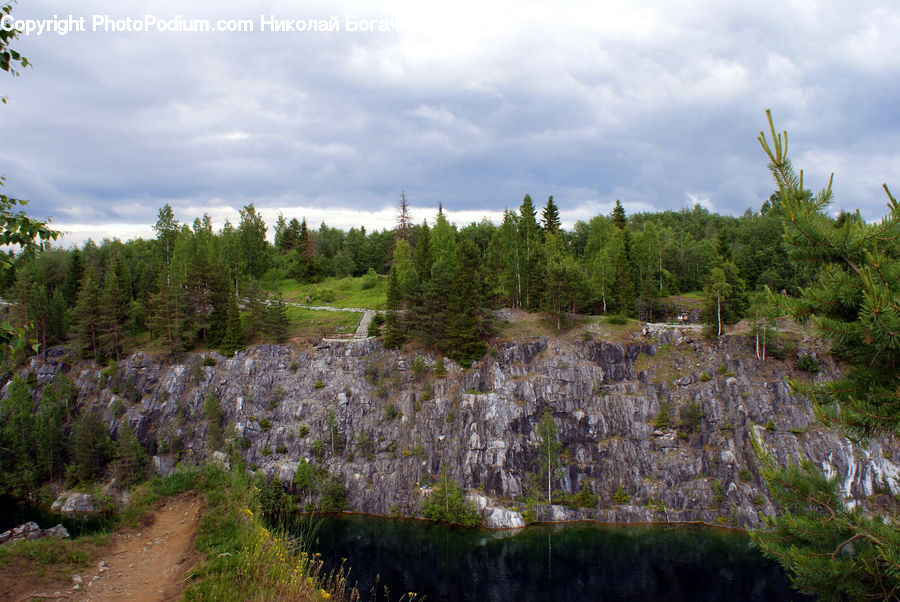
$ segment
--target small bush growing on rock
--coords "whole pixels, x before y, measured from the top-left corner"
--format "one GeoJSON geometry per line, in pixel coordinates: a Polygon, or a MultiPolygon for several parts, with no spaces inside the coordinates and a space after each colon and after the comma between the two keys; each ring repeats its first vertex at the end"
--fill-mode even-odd
{"type": "Polygon", "coordinates": [[[324,388],[325,386],[324,382],[321,380],[319,380],[314,383],[313,388],[317,390],[320,389],[324,388]]]}
{"type": "Polygon", "coordinates": [[[202,364],[204,366],[209,366],[207,367],[215,366],[216,362],[215,358],[210,355],[206,355],[203,359],[202,364]]]}
{"type": "Polygon", "coordinates": [[[446,421],[448,424],[452,424],[455,420],[455,415],[453,411],[449,411],[446,416],[446,421]]]}
{"type": "Polygon", "coordinates": [[[384,410],[384,414],[385,420],[390,421],[403,415],[396,407],[393,403],[388,403],[384,410]]]}
{"type": "Polygon", "coordinates": [[[597,506],[599,498],[599,496],[592,494],[588,488],[587,483],[584,483],[582,489],[577,493],[569,496],[568,505],[575,508],[592,508],[597,506]]]}
{"type": "Polygon", "coordinates": [[[799,358],[796,365],[799,370],[814,373],[820,372],[820,363],[815,357],[810,354],[806,354],[799,358]]]}
{"type": "Polygon", "coordinates": [[[669,411],[668,402],[662,401],[659,405],[659,411],[653,423],[653,426],[658,429],[668,428],[670,425],[671,417],[669,411]]]}
{"type": "Polygon", "coordinates": [[[109,406],[109,410],[113,417],[117,419],[121,417],[125,412],[125,407],[123,403],[120,399],[114,399],[109,406]]]}
{"type": "Polygon", "coordinates": [[[621,484],[619,484],[618,488],[614,494],[613,499],[614,503],[619,504],[626,504],[630,502],[631,496],[626,492],[621,484]]]}
{"type": "Polygon", "coordinates": [[[343,485],[336,476],[332,475],[320,484],[320,496],[318,506],[319,511],[324,512],[339,512],[347,508],[346,497],[346,491],[343,485]]]}
{"type": "Polygon", "coordinates": [[[752,480],[752,475],[750,471],[747,467],[742,467],[740,471],[738,472],[738,476],[741,481],[748,482],[752,480]]]}
{"type": "Polygon", "coordinates": [[[301,438],[305,437],[309,432],[309,427],[305,424],[301,424],[298,429],[298,436],[301,438]]]}
{"type": "Polygon", "coordinates": [[[617,325],[623,325],[628,323],[628,317],[622,314],[615,314],[608,316],[605,320],[606,324],[617,325]]]}
{"type": "Polygon", "coordinates": [[[272,427],[271,421],[267,417],[262,417],[257,420],[260,427],[263,431],[269,431],[272,427]]]}
{"type": "Polygon", "coordinates": [[[805,434],[805,430],[804,429],[795,427],[790,429],[790,432],[796,436],[801,436],[805,434]]]}
{"type": "Polygon", "coordinates": [[[291,372],[296,372],[299,368],[299,366],[297,362],[295,361],[291,363],[290,368],[289,368],[291,372]]]}
{"type": "Polygon", "coordinates": [[[312,442],[310,446],[310,450],[312,454],[317,460],[321,462],[324,456],[325,446],[324,441],[320,439],[317,439],[312,442]]]}
{"type": "Polygon", "coordinates": [[[267,444],[266,444],[261,451],[262,455],[265,456],[270,456],[272,452],[271,451],[267,444]]]}
{"type": "Polygon", "coordinates": [[[679,427],[681,431],[686,433],[693,432],[699,432],[702,419],[705,415],[697,402],[690,402],[680,409],[680,422],[679,427]]]}
{"type": "Polygon", "coordinates": [[[766,424],[765,427],[766,431],[771,432],[773,432],[777,431],[777,427],[774,422],[774,421],[770,419],[766,424]]]}
{"type": "Polygon", "coordinates": [[[276,452],[280,454],[284,454],[288,451],[285,445],[278,445],[276,448],[276,452]]]}
{"type": "Polygon", "coordinates": [[[422,356],[417,355],[413,363],[412,368],[413,373],[416,380],[420,380],[428,370],[428,368],[422,356]]]}
{"type": "Polygon", "coordinates": [[[706,381],[710,381],[712,377],[705,371],[703,371],[699,377],[701,381],[706,382],[706,381]]]}
{"type": "Polygon", "coordinates": [[[449,477],[445,467],[442,471],[440,480],[432,492],[431,496],[424,501],[422,513],[425,518],[457,524],[471,528],[481,525],[482,519],[474,505],[466,499],[465,494],[453,480],[449,477]]]}
{"type": "Polygon", "coordinates": [[[430,381],[425,383],[420,399],[423,401],[428,401],[434,398],[433,389],[430,381]]]}
{"type": "Polygon", "coordinates": [[[439,379],[443,378],[446,374],[443,358],[439,355],[436,360],[434,368],[434,376],[439,379]]]}

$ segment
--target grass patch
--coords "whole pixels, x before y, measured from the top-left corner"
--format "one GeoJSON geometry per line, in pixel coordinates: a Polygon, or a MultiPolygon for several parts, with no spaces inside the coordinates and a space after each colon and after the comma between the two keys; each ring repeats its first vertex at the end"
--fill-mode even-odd
{"type": "Polygon", "coordinates": [[[286,309],[289,321],[289,336],[296,337],[302,337],[319,338],[338,333],[354,333],[363,314],[356,312],[335,312],[323,310],[312,310],[290,306],[286,309]]]}
{"type": "Polygon", "coordinates": [[[307,303],[307,297],[310,305],[327,305],[332,307],[347,308],[386,309],[386,303],[388,278],[384,276],[379,276],[374,287],[366,288],[366,276],[361,277],[329,278],[314,284],[299,284],[293,279],[286,279],[278,282],[279,291],[287,300],[299,303],[307,303]],[[334,291],[333,300],[328,302],[316,301],[316,297],[321,297],[321,291],[334,291]]]}

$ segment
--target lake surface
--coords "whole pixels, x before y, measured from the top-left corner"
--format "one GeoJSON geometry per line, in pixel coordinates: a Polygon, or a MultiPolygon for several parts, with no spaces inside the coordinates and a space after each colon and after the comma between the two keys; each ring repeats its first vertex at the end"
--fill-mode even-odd
{"type": "Polygon", "coordinates": [[[704,527],[614,526],[583,523],[532,526],[518,532],[461,529],[422,521],[387,519],[366,516],[340,515],[315,518],[312,528],[308,517],[294,524],[293,531],[306,533],[313,551],[321,553],[328,569],[340,566],[344,560],[364,600],[397,600],[408,591],[427,596],[426,600],[487,600],[523,602],[533,600],[803,600],[810,599],[795,593],[782,569],[753,548],[746,534],[704,527]]]}

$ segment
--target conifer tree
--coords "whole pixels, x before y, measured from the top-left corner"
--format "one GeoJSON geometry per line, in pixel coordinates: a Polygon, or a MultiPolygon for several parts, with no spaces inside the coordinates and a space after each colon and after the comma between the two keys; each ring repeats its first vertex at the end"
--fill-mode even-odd
{"type": "Polygon", "coordinates": [[[93,264],[87,267],[84,273],[75,311],[77,323],[76,328],[76,344],[82,354],[95,359],[99,357],[99,341],[101,317],[100,298],[100,293],[93,264]]]}
{"type": "Polygon", "coordinates": [[[541,299],[541,281],[542,275],[540,229],[536,220],[536,213],[530,196],[526,194],[520,207],[518,229],[519,241],[522,257],[522,268],[521,272],[522,286],[522,304],[524,308],[531,310],[538,309],[541,299]]]}
{"type": "MultiPolygon", "coordinates": [[[[767,110],[771,141],[762,132],[758,137],[779,190],[778,197],[784,211],[785,238],[793,261],[815,261],[822,265],[819,281],[794,299],[770,293],[770,298],[801,320],[811,318],[825,338],[832,340],[834,353],[850,364],[845,377],[826,383],[789,382],[796,393],[809,396],[819,417],[853,437],[864,438],[880,433],[900,434],[900,368],[897,364],[900,337],[900,205],[886,187],[889,213],[879,223],[867,224],[859,220],[834,221],[824,211],[831,199],[831,180],[816,196],[804,187],[802,170],[798,176],[787,156],[787,133],[778,134],[767,110]]],[[[868,517],[859,507],[848,509],[840,493],[838,477],[826,478],[810,460],[802,459],[785,467],[777,467],[760,440],[753,441],[762,464],[761,472],[781,513],[768,521],[769,528],[752,533],[765,555],[780,562],[790,572],[794,585],[802,591],[839,599],[892,599],[900,593],[900,525],[894,520],[868,517]]]]}
{"type": "Polygon", "coordinates": [[[546,233],[551,234],[559,232],[560,228],[560,221],[558,209],[553,200],[553,196],[550,195],[544,208],[542,214],[542,218],[544,230],[546,233]]]}

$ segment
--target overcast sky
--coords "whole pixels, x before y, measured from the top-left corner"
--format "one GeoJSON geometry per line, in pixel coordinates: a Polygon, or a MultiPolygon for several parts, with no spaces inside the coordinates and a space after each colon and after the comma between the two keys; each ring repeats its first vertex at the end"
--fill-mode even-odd
{"type": "Polygon", "coordinates": [[[834,171],[835,208],[859,209],[869,221],[886,214],[882,181],[900,191],[900,9],[895,0],[844,2],[787,1],[509,2],[336,2],[78,2],[22,0],[12,8],[18,19],[84,18],[86,31],[22,36],[14,46],[34,63],[17,78],[0,77],[2,144],[0,170],[7,178],[4,193],[31,201],[28,212],[70,232],[69,243],[88,238],[149,236],[159,208],[168,201],[183,222],[208,212],[218,226],[252,201],[272,226],[278,213],[339,227],[392,227],[400,191],[404,190],[418,220],[433,218],[439,201],[458,224],[498,216],[529,193],[540,206],[552,193],[566,225],[609,211],[618,198],[629,213],[701,206],[735,216],[758,206],[774,189],[756,138],[771,107],[779,130],[788,129],[793,163],[806,171],[806,183],[818,191],[834,171]],[[253,32],[135,31],[105,32],[128,18],[187,24],[189,19],[248,20],[253,32]],[[272,21],[334,18],[338,31],[272,31],[272,21]],[[372,31],[362,31],[366,19],[380,20],[372,31]]]}

